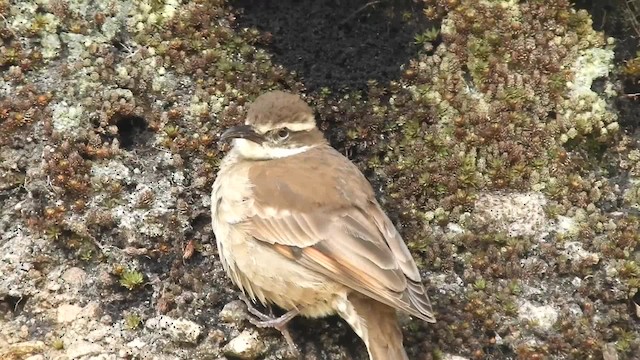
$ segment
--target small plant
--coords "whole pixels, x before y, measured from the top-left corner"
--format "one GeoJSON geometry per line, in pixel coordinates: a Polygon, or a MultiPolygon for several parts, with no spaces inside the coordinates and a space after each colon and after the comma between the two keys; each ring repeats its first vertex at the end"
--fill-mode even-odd
{"type": "Polygon", "coordinates": [[[414,35],[414,43],[421,46],[427,43],[434,42],[437,38],[440,32],[439,28],[434,27],[422,33],[414,35]]]}
{"type": "Polygon", "coordinates": [[[64,343],[62,339],[58,338],[58,339],[53,340],[52,345],[51,343],[52,348],[56,350],[60,350],[64,349],[64,343]]]}
{"type": "Polygon", "coordinates": [[[133,290],[139,286],[144,282],[144,277],[142,273],[138,271],[132,270],[125,270],[120,276],[120,284],[129,290],[133,290]]]}
{"type": "Polygon", "coordinates": [[[78,253],[79,258],[83,261],[89,261],[93,258],[94,252],[94,251],[91,247],[87,246],[83,246],[78,253]]]}
{"type": "Polygon", "coordinates": [[[62,230],[57,226],[50,226],[45,232],[45,236],[50,239],[55,241],[59,239],[62,233],[62,230]]]}
{"type": "Polygon", "coordinates": [[[632,278],[640,276],[640,265],[633,261],[628,260],[624,262],[620,270],[620,273],[622,276],[632,278]]]}
{"type": "Polygon", "coordinates": [[[635,78],[640,77],[640,51],[638,51],[633,59],[628,60],[625,64],[622,69],[624,74],[630,77],[635,78]]]}
{"type": "Polygon", "coordinates": [[[518,313],[518,308],[516,304],[514,302],[510,301],[505,304],[503,309],[505,314],[509,316],[516,316],[518,313]]]}
{"type": "Polygon", "coordinates": [[[438,348],[437,348],[432,351],[432,355],[434,360],[441,360],[446,358],[444,357],[446,357],[444,352],[438,348]]]}
{"type": "Polygon", "coordinates": [[[167,136],[172,139],[178,136],[180,129],[178,126],[168,125],[166,127],[165,125],[164,131],[167,136]]]}
{"type": "Polygon", "coordinates": [[[626,352],[630,350],[631,345],[634,341],[635,336],[634,336],[633,332],[627,331],[623,331],[620,335],[618,340],[615,342],[616,349],[622,352],[626,352]]]}
{"type": "Polygon", "coordinates": [[[486,287],[487,283],[485,279],[479,279],[474,282],[473,287],[476,290],[482,291],[482,290],[486,289],[486,287]]]}
{"type": "Polygon", "coordinates": [[[326,87],[322,87],[320,90],[320,97],[323,98],[329,97],[331,94],[332,93],[330,88],[326,87]]]}
{"type": "Polygon", "coordinates": [[[130,313],[125,315],[124,319],[125,323],[125,328],[129,330],[134,330],[140,326],[142,318],[138,314],[134,313],[130,313]]]}
{"type": "Polygon", "coordinates": [[[509,282],[508,287],[510,292],[514,295],[518,295],[522,292],[522,288],[521,287],[516,280],[509,282]]]}

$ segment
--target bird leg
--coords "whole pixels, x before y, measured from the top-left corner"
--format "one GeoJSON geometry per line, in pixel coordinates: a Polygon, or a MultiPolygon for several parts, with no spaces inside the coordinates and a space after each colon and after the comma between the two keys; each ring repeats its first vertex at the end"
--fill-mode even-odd
{"type": "Polygon", "coordinates": [[[246,304],[248,312],[255,316],[257,318],[247,317],[248,321],[255,326],[262,328],[275,328],[283,335],[290,349],[295,356],[299,357],[300,353],[287,327],[290,320],[291,320],[300,313],[300,309],[292,309],[279,317],[275,317],[270,307],[269,310],[270,315],[266,315],[254,307],[250,300],[242,293],[239,298],[246,304]]]}
{"type": "Polygon", "coordinates": [[[263,313],[259,310],[254,307],[252,302],[243,294],[240,294],[239,297],[245,304],[247,307],[248,312],[263,321],[273,320],[273,314],[272,310],[270,306],[268,307],[270,316],[263,313]]]}

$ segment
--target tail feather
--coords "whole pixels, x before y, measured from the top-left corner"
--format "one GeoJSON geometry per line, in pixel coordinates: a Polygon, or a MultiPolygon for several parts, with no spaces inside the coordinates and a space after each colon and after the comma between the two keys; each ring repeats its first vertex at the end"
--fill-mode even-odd
{"type": "Polygon", "coordinates": [[[370,298],[356,293],[351,293],[338,308],[340,316],[351,326],[356,334],[360,336],[366,345],[370,360],[409,360],[403,346],[403,335],[397,319],[396,310],[391,307],[370,298]]]}

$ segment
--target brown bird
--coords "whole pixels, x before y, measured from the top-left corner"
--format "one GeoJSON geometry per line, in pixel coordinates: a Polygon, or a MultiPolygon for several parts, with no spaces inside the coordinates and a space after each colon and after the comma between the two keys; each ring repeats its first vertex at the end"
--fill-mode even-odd
{"type": "Polygon", "coordinates": [[[221,141],[232,140],[232,148],[222,161],[212,192],[212,223],[222,264],[234,283],[255,302],[274,304],[289,311],[279,318],[270,318],[249,307],[262,321],[252,321],[255,325],[276,327],[287,337],[286,323],[297,315],[314,318],[337,314],[343,318],[363,340],[371,360],[407,359],[396,314],[396,308],[428,322],[436,322],[417,267],[400,235],[377,201],[370,183],[353,163],[329,145],[316,124],[312,110],[299,96],[279,91],[273,91],[259,96],[249,108],[245,124],[230,128],[222,134],[221,141]]]}

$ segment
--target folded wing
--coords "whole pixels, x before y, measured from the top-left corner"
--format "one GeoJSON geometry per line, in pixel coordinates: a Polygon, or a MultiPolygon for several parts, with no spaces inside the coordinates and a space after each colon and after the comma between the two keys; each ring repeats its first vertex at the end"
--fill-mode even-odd
{"type": "Polygon", "coordinates": [[[401,237],[389,219],[382,211],[376,201],[371,199],[362,206],[353,205],[334,209],[323,208],[304,212],[296,211],[292,212],[274,208],[266,204],[254,203],[255,215],[248,220],[251,224],[247,227],[255,239],[270,246],[283,255],[352,289],[388,305],[430,322],[435,321],[429,300],[423,287],[417,267],[401,237]]]}

